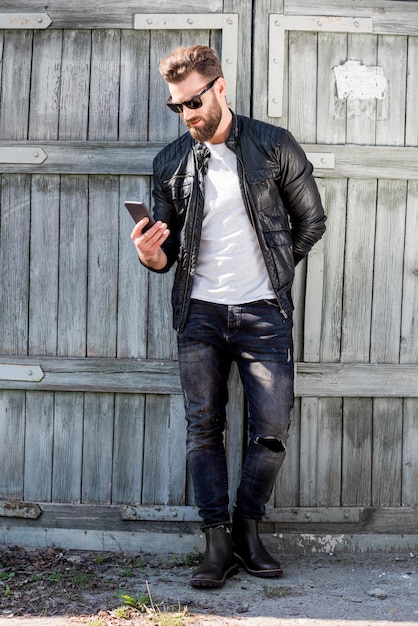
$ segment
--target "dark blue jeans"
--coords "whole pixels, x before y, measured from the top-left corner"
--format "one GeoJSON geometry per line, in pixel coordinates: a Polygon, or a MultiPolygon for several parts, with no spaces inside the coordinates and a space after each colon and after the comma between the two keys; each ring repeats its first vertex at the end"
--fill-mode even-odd
{"type": "Polygon", "coordinates": [[[287,319],[275,301],[266,300],[240,305],[224,305],[192,300],[186,327],[178,336],[179,365],[186,410],[187,428],[187,457],[192,477],[196,504],[205,528],[229,522],[228,478],[223,435],[225,427],[226,413],[225,409],[228,399],[227,383],[232,362],[236,360],[248,405],[248,432],[249,440],[244,459],[241,478],[237,494],[236,507],[247,518],[261,520],[285,455],[291,411],[294,399],[294,377],[292,331],[292,306],[285,297],[282,303],[287,319]]]}

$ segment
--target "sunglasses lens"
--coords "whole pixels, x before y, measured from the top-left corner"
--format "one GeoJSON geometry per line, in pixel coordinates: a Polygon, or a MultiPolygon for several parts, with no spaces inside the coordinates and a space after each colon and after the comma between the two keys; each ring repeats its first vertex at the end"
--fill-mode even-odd
{"type": "Polygon", "coordinates": [[[186,107],[193,110],[194,109],[200,108],[202,105],[202,101],[200,97],[201,96],[195,96],[195,97],[186,102],[183,103],[186,107]]]}
{"type": "Polygon", "coordinates": [[[166,104],[170,109],[172,111],[176,113],[178,113],[182,112],[182,105],[180,104],[176,104],[171,102],[167,102],[166,104]]]}

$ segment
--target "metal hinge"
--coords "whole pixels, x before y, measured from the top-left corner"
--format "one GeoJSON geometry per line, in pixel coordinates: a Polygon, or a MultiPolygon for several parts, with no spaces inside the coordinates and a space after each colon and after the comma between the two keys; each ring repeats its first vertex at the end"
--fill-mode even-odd
{"type": "Polygon", "coordinates": [[[44,373],[41,367],[36,365],[26,365],[4,364],[0,364],[0,380],[31,382],[38,382],[42,380],[44,376],[44,373]]]}
{"type": "Polygon", "coordinates": [[[236,101],[237,64],[238,54],[238,15],[230,13],[188,14],[135,14],[134,29],[149,30],[183,30],[187,29],[218,30],[222,30],[222,49],[221,60],[224,76],[228,86],[227,101],[229,106],[235,109],[236,101]]]}
{"type": "Polygon", "coordinates": [[[41,164],[47,159],[47,155],[42,148],[36,146],[26,147],[0,146],[0,163],[5,164],[41,164]]]}
{"type": "Polygon", "coordinates": [[[269,14],[269,47],[268,70],[268,116],[273,117],[283,117],[283,95],[285,44],[285,31],[293,31],[330,32],[357,33],[373,33],[373,22],[371,17],[361,18],[357,17],[319,16],[305,16],[277,14],[269,14]]]}
{"type": "Polygon", "coordinates": [[[0,29],[46,29],[52,22],[48,14],[44,13],[0,13],[0,29]]]}
{"type": "Polygon", "coordinates": [[[18,502],[0,501],[0,517],[20,518],[27,519],[37,519],[42,513],[42,511],[38,504],[25,502],[18,502]]]}

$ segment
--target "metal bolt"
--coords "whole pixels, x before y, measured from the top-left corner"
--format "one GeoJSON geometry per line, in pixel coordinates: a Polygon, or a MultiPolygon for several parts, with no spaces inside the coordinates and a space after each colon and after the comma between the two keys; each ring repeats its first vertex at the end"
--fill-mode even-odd
{"type": "Polygon", "coordinates": [[[322,27],[322,21],[318,20],[317,23],[318,27],[322,27]]]}
{"type": "Polygon", "coordinates": [[[360,25],[358,21],[354,21],[354,25],[357,29],[358,27],[359,29],[360,25]]]}
{"type": "Polygon", "coordinates": [[[281,24],[280,21],[275,21],[275,26],[280,27],[281,24]]]}
{"type": "Polygon", "coordinates": [[[187,19],[188,24],[193,24],[193,20],[190,18],[187,19]]]}
{"type": "Polygon", "coordinates": [[[231,64],[232,62],[233,61],[229,58],[227,58],[226,61],[226,63],[231,64]]]}
{"type": "Polygon", "coordinates": [[[228,18],[227,21],[227,23],[231,25],[233,24],[233,20],[230,18],[228,18]]]}
{"type": "Polygon", "coordinates": [[[38,158],[39,157],[39,153],[40,152],[37,151],[33,152],[33,156],[34,158],[38,158]]]}
{"type": "Polygon", "coordinates": [[[33,371],[32,370],[28,370],[27,373],[28,376],[32,376],[33,375],[33,371]]]}
{"type": "Polygon", "coordinates": [[[148,25],[149,23],[151,26],[152,22],[152,19],[149,18],[146,20],[148,25]]]}
{"type": "Polygon", "coordinates": [[[38,18],[37,22],[41,24],[43,22],[43,18],[39,17],[41,18],[38,18]]]}

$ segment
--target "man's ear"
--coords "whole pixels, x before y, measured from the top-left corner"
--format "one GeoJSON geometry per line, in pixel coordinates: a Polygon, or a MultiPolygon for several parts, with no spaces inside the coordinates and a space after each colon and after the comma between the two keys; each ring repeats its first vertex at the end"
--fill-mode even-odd
{"type": "Polygon", "coordinates": [[[222,77],[220,77],[216,82],[215,84],[217,89],[218,94],[221,96],[226,96],[227,87],[225,79],[222,77]]]}

